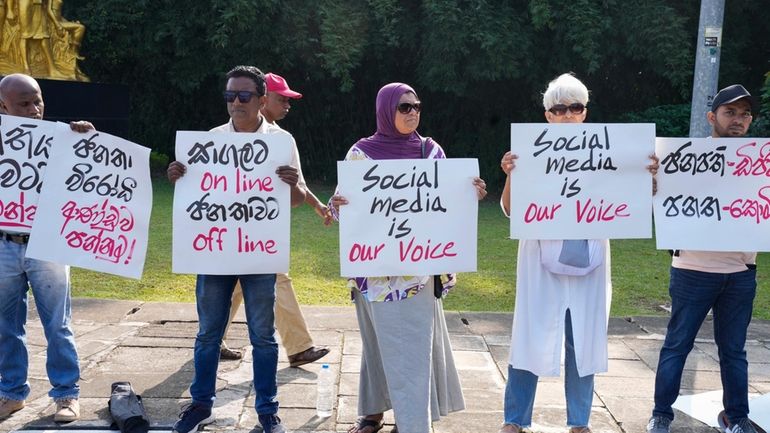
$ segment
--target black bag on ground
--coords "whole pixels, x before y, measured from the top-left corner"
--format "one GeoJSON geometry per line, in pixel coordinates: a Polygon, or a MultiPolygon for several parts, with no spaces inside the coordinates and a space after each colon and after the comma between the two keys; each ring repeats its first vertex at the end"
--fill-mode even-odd
{"type": "Polygon", "coordinates": [[[129,382],[114,382],[111,386],[111,394],[109,402],[109,407],[110,413],[115,423],[122,433],[146,433],[149,429],[149,419],[147,415],[140,396],[136,395],[129,382]]]}

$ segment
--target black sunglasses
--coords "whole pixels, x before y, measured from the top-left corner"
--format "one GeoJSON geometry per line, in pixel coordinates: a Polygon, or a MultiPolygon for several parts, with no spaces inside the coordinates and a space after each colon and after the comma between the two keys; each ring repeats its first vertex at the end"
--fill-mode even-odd
{"type": "Polygon", "coordinates": [[[236,97],[237,97],[240,103],[248,103],[252,98],[252,96],[262,96],[258,92],[242,91],[231,91],[227,90],[222,93],[227,103],[231,103],[235,101],[236,97]]]}
{"type": "Polygon", "coordinates": [[[548,111],[555,115],[560,116],[565,115],[568,109],[572,114],[578,115],[583,113],[585,109],[585,105],[581,103],[573,103],[568,106],[563,104],[558,104],[551,107],[548,111]]]}
{"type": "Polygon", "coordinates": [[[407,114],[411,112],[413,110],[417,113],[421,113],[421,103],[419,102],[413,104],[404,102],[406,103],[402,103],[398,104],[397,108],[399,112],[403,114],[407,114]]]}

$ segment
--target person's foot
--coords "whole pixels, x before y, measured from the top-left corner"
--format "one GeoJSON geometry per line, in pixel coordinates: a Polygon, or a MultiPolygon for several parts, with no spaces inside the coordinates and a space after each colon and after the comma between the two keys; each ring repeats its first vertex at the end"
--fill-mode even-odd
{"type": "Polygon", "coordinates": [[[72,422],[78,420],[80,417],[80,408],[78,400],[74,398],[56,400],[56,411],[53,418],[55,422],[72,422]]]}
{"type": "Polygon", "coordinates": [[[383,420],[383,414],[375,414],[363,417],[359,417],[355,422],[353,426],[348,430],[348,433],[375,433],[379,431],[384,427],[383,420]]]}
{"type": "Polygon", "coordinates": [[[243,355],[242,352],[230,349],[229,347],[223,345],[220,349],[220,359],[225,360],[237,360],[242,359],[243,355]]]}
{"type": "Polygon", "coordinates": [[[579,426],[577,427],[573,427],[570,429],[570,433],[592,433],[591,429],[587,426],[579,426]]]}
{"type": "Polygon", "coordinates": [[[259,421],[263,429],[263,433],[285,433],[285,430],[281,423],[281,419],[276,415],[259,415],[259,421]]]}
{"type": "Polygon", "coordinates": [[[731,424],[723,409],[718,415],[718,423],[721,430],[727,433],[766,433],[765,430],[760,427],[748,418],[739,422],[735,425],[731,424]]]}
{"type": "Polygon", "coordinates": [[[498,433],[521,433],[523,430],[520,426],[513,424],[505,424],[499,429],[498,433]]]}
{"type": "Polygon", "coordinates": [[[179,416],[179,420],[174,425],[172,429],[172,433],[188,433],[197,431],[200,425],[211,424],[215,419],[211,409],[212,408],[199,403],[193,402],[186,406],[185,406],[179,416]]]}
{"type": "Polygon", "coordinates": [[[745,418],[733,424],[728,424],[724,431],[726,433],[758,433],[758,430],[753,422],[747,418],[745,418]]]}
{"type": "Polygon", "coordinates": [[[22,409],[25,405],[25,400],[14,400],[0,397],[0,420],[1,420],[22,409]]]}
{"type": "Polygon", "coordinates": [[[649,421],[646,429],[647,433],[670,433],[670,428],[671,420],[667,418],[660,416],[653,416],[649,421]]]}
{"type": "Polygon", "coordinates": [[[299,367],[299,366],[314,362],[321,358],[329,353],[329,349],[322,347],[317,347],[313,346],[303,351],[289,356],[290,367],[299,367]]]}

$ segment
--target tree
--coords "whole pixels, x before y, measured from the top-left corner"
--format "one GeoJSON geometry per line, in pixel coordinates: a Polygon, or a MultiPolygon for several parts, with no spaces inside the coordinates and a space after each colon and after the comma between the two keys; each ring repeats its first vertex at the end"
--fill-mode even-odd
{"type": "MultiPolygon", "coordinates": [[[[493,189],[503,183],[498,159],[510,144],[510,122],[543,122],[541,95],[548,81],[563,72],[574,71],[591,89],[590,122],[620,121],[633,113],[641,121],[660,116],[668,105],[686,104],[690,97],[699,8],[697,2],[642,1],[631,4],[617,0],[422,0],[418,2],[403,0],[202,0],[194,2],[100,0],[67,0],[65,14],[86,24],[84,71],[96,81],[126,84],[131,96],[131,139],[173,156],[174,132],[185,129],[206,130],[228,119],[221,96],[225,72],[237,64],[253,64],[286,77],[292,86],[305,94],[281,125],[293,133],[300,147],[307,178],[334,182],[336,162],[356,139],[375,131],[374,102],[377,90],[387,82],[402,81],[415,87],[425,106],[420,133],[434,137],[454,157],[479,157],[482,175],[493,189]]],[[[765,23],[770,22],[770,9],[757,2],[729,2],[726,10],[722,64],[722,83],[742,82],[751,90],[759,89],[770,58],[770,39],[764,36],[765,23]]]]}

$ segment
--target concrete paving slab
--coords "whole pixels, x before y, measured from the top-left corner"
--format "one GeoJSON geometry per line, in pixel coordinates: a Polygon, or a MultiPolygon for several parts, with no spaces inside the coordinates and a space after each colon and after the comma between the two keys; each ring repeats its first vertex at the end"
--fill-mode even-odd
{"type": "MultiPolygon", "coordinates": [[[[85,360],[103,352],[109,350],[115,346],[113,342],[96,341],[92,340],[76,339],[76,343],[78,356],[81,360],[85,360]]],[[[42,352],[41,355],[45,355],[42,352]]]]}
{"type": "Polygon", "coordinates": [[[477,351],[486,352],[488,349],[486,342],[483,336],[475,335],[464,335],[450,334],[450,340],[453,350],[458,351],[477,351]]]}
{"type": "MultiPolygon", "coordinates": [[[[198,330],[198,322],[173,322],[169,321],[164,323],[153,323],[143,327],[138,330],[136,335],[140,337],[154,337],[177,338],[194,338],[198,330]]],[[[246,331],[240,331],[241,328],[245,328],[245,326],[236,323],[232,323],[228,331],[228,336],[243,333],[246,331]]]]}
{"type": "Polygon", "coordinates": [[[358,373],[360,370],[362,355],[351,355],[345,357],[342,362],[341,367],[341,373],[358,373]]]}
{"type": "Polygon", "coordinates": [[[503,394],[497,389],[463,389],[463,394],[466,408],[464,412],[502,412],[503,408],[503,394]]]}
{"type": "Polygon", "coordinates": [[[42,327],[39,321],[28,318],[27,324],[27,328],[26,333],[28,345],[30,346],[47,347],[47,342],[42,327]]]}
{"type": "Polygon", "coordinates": [[[308,327],[311,331],[316,330],[330,329],[335,331],[358,330],[358,324],[353,307],[316,306],[313,307],[302,307],[303,314],[308,327]]]}
{"type": "Polygon", "coordinates": [[[512,323],[512,314],[508,313],[471,312],[467,312],[462,315],[468,322],[468,327],[471,332],[476,335],[497,334],[510,334],[512,323]]]}
{"type": "Polygon", "coordinates": [[[646,380],[651,380],[654,378],[654,374],[644,362],[640,361],[613,359],[608,360],[609,371],[603,374],[609,377],[617,377],[636,378],[646,380]]]}
{"type": "Polygon", "coordinates": [[[494,412],[474,412],[463,411],[450,414],[444,417],[439,421],[433,424],[433,433],[458,433],[481,432],[496,432],[499,428],[502,422],[502,416],[494,412]]]}
{"type": "Polygon", "coordinates": [[[507,364],[509,357],[510,353],[510,349],[508,345],[503,346],[499,346],[495,345],[493,346],[489,345],[489,352],[490,354],[496,362],[503,362],[507,364]]]}
{"type": "Polygon", "coordinates": [[[161,347],[126,347],[120,346],[114,350],[96,367],[99,372],[108,372],[143,373],[148,371],[161,372],[175,372],[180,370],[193,371],[193,353],[192,349],[161,347]]]}
{"type": "Polygon", "coordinates": [[[345,331],[324,329],[318,329],[314,330],[311,330],[311,334],[313,341],[314,345],[319,346],[337,347],[343,345],[343,337],[346,333],[345,331]]]}
{"type": "Polygon", "coordinates": [[[770,321],[763,321],[753,320],[750,325],[747,334],[747,340],[754,340],[766,343],[770,343],[770,321]]]}
{"type": "MultiPolygon", "coordinates": [[[[321,367],[320,364],[313,363],[304,365],[298,368],[289,367],[289,363],[279,363],[277,376],[279,384],[298,383],[303,384],[316,383],[317,379],[317,375],[321,367]]],[[[340,373],[339,365],[331,363],[330,368],[336,375],[340,373]]]]}
{"type": "Polygon", "coordinates": [[[620,339],[610,339],[608,342],[608,355],[609,359],[631,360],[632,361],[639,360],[638,355],[628,346],[624,340],[619,338],[620,339]]]}
{"type": "Polygon", "coordinates": [[[359,390],[359,376],[358,372],[354,373],[341,373],[340,377],[338,395],[341,396],[350,396],[357,395],[359,390]]]}
{"type": "MultiPolygon", "coordinates": [[[[168,338],[146,337],[128,337],[123,342],[123,347],[150,348],[180,348],[193,349],[195,341],[189,338],[168,338]]],[[[239,348],[243,345],[238,345],[228,339],[228,345],[232,348],[239,348]]]]}
{"type": "Polygon", "coordinates": [[[362,355],[362,343],[359,331],[345,331],[343,335],[343,355],[362,355]]]}
{"type": "Polygon", "coordinates": [[[619,397],[636,398],[646,398],[654,395],[654,380],[634,381],[633,386],[629,386],[629,379],[626,377],[615,377],[602,374],[595,376],[595,391],[602,399],[619,397]]]}
{"type": "Polygon", "coordinates": [[[197,322],[198,318],[195,303],[142,303],[139,309],[132,314],[130,320],[135,321],[155,323],[164,323],[169,321],[178,322],[197,322]]]}
{"type": "MultiPolygon", "coordinates": [[[[111,382],[129,379],[140,394],[156,428],[168,428],[176,421],[181,405],[189,402],[189,388],[193,373],[192,348],[198,325],[194,304],[163,304],[120,301],[86,300],[76,302],[74,325],[81,359],[81,402],[84,408],[82,421],[66,427],[103,428],[107,420],[105,410],[111,382]],[[104,309],[112,313],[105,318],[104,309]]],[[[362,347],[352,307],[302,307],[316,344],[329,346],[331,353],[322,360],[330,364],[339,381],[337,407],[331,419],[316,419],[314,411],[317,375],[321,362],[290,369],[283,348],[279,349],[278,393],[281,417],[291,432],[344,432],[357,417],[358,374],[362,347]]],[[[433,433],[483,431],[496,432],[501,422],[512,313],[446,312],[447,320],[467,407],[465,411],[449,415],[433,425],[433,433]]],[[[594,432],[643,432],[651,411],[655,369],[668,317],[612,318],[610,322],[609,373],[597,375],[592,420],[594,432]]],[[[204,430],[213,433],[258,433],[252,384],[253,366],[242,311],[231,328],[228,340],[229,346],[247,349],[243,361],[219,362],[216,408],[217,422],[204,430]]],[[[45,367],[45,342],[39,322],[34,319],[28,325],[32,393],[27,401],[27,408],[0,422],[0,433],[37,426],[52,427],[53,404],[46,394],[49,388],[45,367]]],[[[685,367],[681,392],[687,394],[721,389],[715,346],[708,329],[712,324],[708,320],[685,367]]],[[[535,431],[565,433],[565,407],[562,377],[540,379],[535,404],[535,431]]],[[[770,393],[770,322],[753,321],[749,330],[750,339],[747,345],[751,391],[770,393]]],[[[672,429],[674,433],[715,433],[712,429],[679,413],[672,429]]],[[[387,432],[393,424],[392,410],[386,413],[387,432]]]]}
{"type": "Polygon", "coordinates": [[[720,372],[691,370],[684,370],[682,376],[680,394],[691,394],[699,392],[721,389],[721,379],[720,372]]]}
{"type": "MultiPolygon", "coordinates": [[[[770,361],[770,348],[762,343],[756,342],[747,342],[745,349],[747,353],[747,359],[749,363],[761,363],[770,361]]],[[[707,343],[696,343],[695,346],[700,350],[710,355],[713,359],[718,360],[718,356],[716,344],[712,342],[707,343]]]]}
{"type": "Polygon", "coordinates": [[[455,350],[453,353],[456,368],[459,370],[468,370],[487,371],[494,372],[496,368],[492,356],[487,352],[482,352],[460,351],[455,350]]]}
{"type": "Polygon", "coordinates": [[[505,387],[505,381],[502,376],[491,370],[470,370],[458,369],[458,373],[461,383],[462,389],[487,389],[492,390],[496,389],[502,391],[505,387]]]}
{"type": "Polygon", "coordinates": [[[117,323],[125,320],[138,308],[142,306],[145,302],[137,301],[131,301],[111,300],[88,298],[72,298],[73,321],[89,321],[97,323],[117,323]]]}
{"type": "Polygon", "coordinates": [[[451,335],[452,334],[465,334],[472,333],[466,323],[467,319],[465,317],[467,313],[460,312],[454,311],[445,311],[445,316],[447,327],[451,335]]]}
{"type": "MultiPolygon", "coordinates": [[[[748,367],[749,376],[752,381],[761,382],[770,382],[770,363],[749,363],[749,369],[748,367]]],[[[770,359],[766,359],[766,361],[770,361],[770,359]]]]}
{"type": "Polygon", "coordinates": [[[125,326],[118,324],[106,324],[108,325],[98,327],[86,333],[76,335],[76,338],[99,341],[109,341],[118,340],[134,334],[138,331],[139,327],[137,326],[125,326]]]}
{"type": "MultiPolygon", "coordinates": [[[[181,371],[174,374],[146,372],[142,374],[134,374],[130,375],[124,372],[103,373],[93,376],[85,376],[80,382],[81,396],[86,397],[109,399],[112,383],[120,381],[130,381],[136,393],[145,398],[165,398],[170,399],[189,398],[189,387],[192,381],[193,371],[181,371]]],[[[228,382],[218,381],[219,386],[222,387],[228,382]]]]}
{"type": "Polygon", "coordinates": [[[486,344],[489,346],[504,346],[508,347],[511,342],[511,337],[510,333],[508,334],[483,334],[486,344]]]}
{"type": "Polygon", "coordinates": [[[613,338],[620,338],[642,334],[646,332],[630,317],[611,317],[608,322],[608,334],[613,338]]]}

